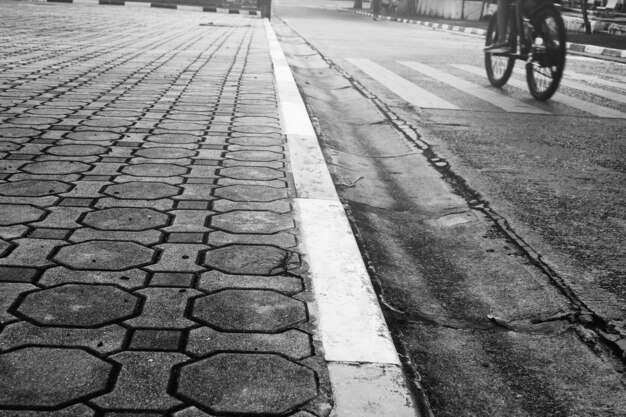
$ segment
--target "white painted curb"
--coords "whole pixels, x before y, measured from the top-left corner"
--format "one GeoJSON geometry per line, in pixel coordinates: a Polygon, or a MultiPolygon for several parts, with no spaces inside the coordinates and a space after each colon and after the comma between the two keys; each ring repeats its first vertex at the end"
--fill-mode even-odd
{"type": "Polygon", "coordinates": [[[280,108],[282,128],[287,137],[291,163],[297,195],[294,201],[300,240],[300,249],[308,263],[319,320],[318,328],[328,366],[335,401],[332,417],[415,417],[418,413],[406,383],[398,357],[350,225],[327,168],[314,130],[292,74],[269,20],[264,19],[274,70],[280,108]]]}

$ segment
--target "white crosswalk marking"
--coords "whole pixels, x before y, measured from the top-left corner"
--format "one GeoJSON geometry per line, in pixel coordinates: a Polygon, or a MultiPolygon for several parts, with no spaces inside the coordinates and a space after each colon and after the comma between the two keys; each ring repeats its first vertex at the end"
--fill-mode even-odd
{"type": "Polygon", "coordinates": [[[437,109],[458,110],[458,107],[421,88],[416,85],[368,59],[364,59],[348,58],[347,61],[358,68],[372,78],[382,84],[405,101],[420,108],[433,109],[437,109]]]}
{"type": "Polygon", "coordinates": [[[457,89],[494,105],[508,112],[539,114],[550,114],[545,111],[514,98],[509,97],[485,87],[470,82],[458,77],[445,73],[438,69],[413,61],[397,61],[399,63],[449,85],[457,89]]]}
{"type": "MultiPolygon", "coordinates": [[[[616,93],[587,85],[570,81],[566,79],[561,79],[561,86],[567,87],[592,94],[614,101],[626,104],[626,96],[622,94],[616,93]]],[[[514,71],[516,73],[525,75],[525,69],[523,68],[516,67],[514,71]]]]}
{"type": "MultiPolygon", "coordinates": [[[[603,85],[608,87],[626,90],[626,78],[622,81],[614,81],[601,78],[596,76],[585,74],[578,73],[566,70],[564,77],[568,79],[603,85]]],[[[613,77],[617,77],[619,76],[610,75],[613,77]]]]}
{"type": "MultiPolygon", "coordinates": [[[[568,96],[557,91],[551,99],[551,101],[558,102],[585,112],[604,118],[626,118],[626,114],[614,109],[592,103],[592,102],[587,101],[568,96]]],[[[479,75],[485,75],[485,69],[473,66],[461,64],[450,64],[451,66],[465,71],[471,73],[479,75]]],[[[507,83],[509,85],[523,90],[527,89],[527,85],[525,81],[522,81],[511,78],[507,83]]]]}
{"type": "MultiPolygon", "coordinates": [[[[485,81],[484,85],[474,83],[441,70],[415,61],[396,61],[398,63],[436,80],[493,105],[508,112],[517,113],[542,114],[546,115],[551,113],[533,105],[494,90],[485,81]]],[[[347,58],[346,60],[375,80],[409,103],[423,109],[436,109],[459,110],[457,106],[418,86],[388,69],[368,59],[347,58]]],[[[622,93],[622,89],[626,91],[626,83],[620,83],[620,76],[611,74],[607,79],[596,76],[572,72],[567,72],[561,82],[563,86],[591,94],[619,103],[626,104],[626,94],[622,93]],[[610,90],[597,87],[598,85],[610,88],[610,90]]],[[[626,113],[616,109],[596,104],[590,101],[573,97],[557,91],[551,99],[552,102],[559,103],[601,118],[626,119],[626,113]]],[[[486,78],[485,68],[462,64],[449,64],[451,67],[486,78]]],[[[519,89],[527,90],[526,82],[512,77],[506,84],[519,89]]],[[[525,69],[522,64],[513,69],[515,73],[525,75],[525,69]]]]}

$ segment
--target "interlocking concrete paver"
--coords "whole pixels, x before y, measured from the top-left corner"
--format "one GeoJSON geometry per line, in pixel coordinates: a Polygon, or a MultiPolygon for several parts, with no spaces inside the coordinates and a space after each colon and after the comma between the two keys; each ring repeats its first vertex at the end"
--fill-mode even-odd
{"type": "Polygon", "coordinates": [[[284,294],[291,295],[295,294],[304,290],[302,280],[296,277],[290,276],[270,276],[240,275],[231,275],[216,271],[210,271],[200,274],[200,279],[198,283],[198,288],[211,292],[216,292],[221,290],[230,288],[241,289],[270,289],[284,294]]]}
{"type": "Polygon", "coordinates": [[[120,350],[123,346],[128,331],[123,327],[115,324],[92,329],[88,328],[44,327],[23,321],[17,323],[9,324],[0,335],[0,350],[9,350],[20,346],[37,345],[76,347],[83,347],[104,354],[120,350]]]}
{"type": "Polygon", "coordinates": [[[89,270],[108,270],[119,271],[150,264],[154,256],[154,250],[136,243],[123,241],[90,241],[65,247],[60,249],[54,258],[59,264],[78,269],[89,270]]]}
{"type": "Polygon", "coordinates": [[[242,290],[228,289],[216,293],[201,297],[195,300],[193,305],[192,316],[199,321],[224,331],[259,332],[275,333],[296,325],[307,319],[307,313],[305,304],[299,301],[276,292],[265,290],[242,290]]]}
{"type": "Polygon", "coordinates": [[[97,327],[127,318],[135,314],[138,306],[138,297],[111,285],[102,285],[67,284],[29,293],[21,300],[15,312],[40,325],[47,325],[73,327],[97,327]]]}
{"type": "Polygon", "coordinates": [[[0,195],[11,196],[36,197],[49,195],[52,194],[58,194],[68,192],[72,187],[72,185],[56,181],[44,181],[26,180],[24,181],[20,181],[4,183],[0,184],[0,195]]]}
{"type": "Polygon", "coordinates": [[[171,243],[153,246],[160,251],[158,262],[154,264],[147,266],[146,269],[154,271],[171,271],[192,272],[204,270],[205,268],[197,264],[201,252],[210,248],[206,245],[198,244],[171,243]]]}
{"type": "Polygon", "coordinates": [[[118,198],[125,199],[135,198],[153,200],[174,196],[180,193],[180,188],[175,186],[158,182],[128,182],[126,183],[107,186],[104,190],[105,194],[118,198]]]}
{"type": "Polygon", "coordinates": [[[170,272],[158,272],[153,274],[149,284],[152,286],[175,287],[192,287],[194,280],[194,274],[190,273],[170,272]]]}
{"type": "Polygon", "coordinates": [[[0,324],[15,320],[17,318],[8,312],[9,308],[15,303],[19,295],[25,292],[37,289],[35,286],[24,283],[4,283],[2,286],[2,292],[0,292],[0,324]]]}
{"type": "Polygon", "coordinates": [[[81,162],[69,161],[47,161],[45,162],[36,162],[27,164],[21,167],[23,171],[34,174],[68,174],[89,171],[90,166],[81,162]]]}
{"type": "Polygon", "coordinates": [[[173,352],[138,352],[124,352],[108,357],[112,360],[122,365],[121,372],[117,379],[116,385],[113,391],[94,400],[96,404],[106,409],[153,410],[167,410],[179,404],[180,401],[170,396],[167,392],[171,369],[175,365],[190,358],[182,354],[173,352]]]}
{"type": "Polygon", "coordinates": [[[156,350],[175,351],[180,349],[180,345],[182,338],[182,332],[174,330],[165,330],[139,329],[134,332],[130,343],[129,348],[135,350],[156,350]]]}
{"type": "Polygon", "coordinates": [[[96,145],[62,145],[58,146],[54,146],[47,149],[46,152],[52,155],[65,156],[80,156],[101,155],[107,152],[108,148],[102,146],[96,145]]]}
{"type": "Polygon", "coordinates": [[[186,318],[186,311],[189,299],[203,293],[193,289],[179,288],[167,288],[153,287],[144,289],[134,292],[146,297],[141,315],[125,322],[129,326],[140,328],[159,328],[182,329],[188,328],[194,326],[194,322],[186,318]]]}
{"type": "Polygon", "coordinates": [[[16,407],[34,406],[53,407],[61,404],[104,391],[109,375],[113,369],[112,365],[83,350],[77,349],[45,348],[39,347],[28,347],[0,354],[0,367],[3,371],[0,375],[0,405],[16,407]]]}
{"type": "Polygon", "coordinates": [[[51,207],[46,217],[41,221],[29,223],[31,227],[44,228],[58,228],[73,229],[82,227],[77,222],[80,216],[92,210],[91,209],[82,207],[51,207]]]}
{"type": "Polygon", "coordinates": [[[216,215],[211,220],[211,226],[221,229],[236,233],[261,233],[270,234],[296,227],[291,216],[278,214],[270,212],[254,211],[232,211],[232,212],[216,215]]]}
{"type": "Polygon", "coordinates": [[[35,269],[28,268],[6,267],[0,267],[0,282],[25,282],[29,283],[33,281],[39,272],[35,269]]]}
{"type": "Polygon", "coordinates": [[[18,245],[7,255],[2,254],[4,257],[0,258],[0,265],[32,267],[47,267],[55,264],[47,258],[60,246],[66,245],[67,242],[60,240],[23,238],[12,240],[11,243],[18,245]]]}
{"type": "Polygon", "coordinates": [[[36,221],[43,217],[47,213],[43,210],[36,207],[25,205],[18,205],[6,204],[4,205],[0,205],[0,226],[16,225],[36,221]]]}
{"type": "Polygon", "coordinates": [[[74,188],[69,192],[64,192],[60,197],[69,198],[99,198],[103,196],[100,192],[101,189],[111,183],[107,181],[81,181],[74,183],[74,188]]]}
{"type": "Polygon", "coordinates": [[[36,411],[18,410],[4,411],[0,410],[0,417],[72,417],[92,417],[95,415],[95,411],[87,406],[82,404],[78,404],[56,411],[36,411]]]}
{"type": "Polygon", "coordinates": [[[135,165],[130,165],[122,167],[122,172],[131,176],[154,177],[170,177],[183,175],[188,172],[188,168],[176,165],[168,164],[139,164],[135,165]]]}
{"type": "Polygon", "coordinates": [[[235,244],[248,245],[272,245],[287,248],[295,247],[297,244],[296,237],[292,234],[288,232],[282,232],[270,235],[254,234],[243,234],[239,233],[235,234],[220,231],[209,234],[208,244],[212,246],[226,246],[235,244]]]}
{"type": "MultiPolygon", "coordinates": [[[[14,226],[10,226],[4,227],[0,226],[0,239],[16,239],[14,238],[22,237],[28,233],[29,228],[23,225],[16,225],[14,226]]],[[[6,251],[8,248],[4,247],[3,251],[6,251]]]]}
{"type": "Polygon", "coordinates": [[[257,167],[232,167],[230,168],[225,168],[220,170],[220,175],[230,178],[244,180],[255,180],[259,181],[262,180],[267,181],[284,177],[286,175],[281,171],[269,168],[257,167]]]}
{"type": "Polygon", "coordinates": [[[229,273],[240,274],[274,275],[281,274],[287,270],[290,253],[280,248],[271,246],[239,245],[211,250],[205,255],[204,264],[209,267],[229,273]]]}
{"type": "Polygon", "coordinates": [[[310,339],[308,335],[302,332],[295,330],[290,330],[280,333],[275,334],[255,333],[225,333],[214,330],[208,327],[191,330],[187,344],[187,351],[195,355],[204,356],[208,354],[226,351],[276,353],[296,360],[304,358],[312,354],[312,349],[310,339]]]}
{"type": "Polygon", "coordinates": [[[85,225],[104,230],[115,230],[138,231],[161,227],[168,223],[168,216],[164,214],[151,209],[141,208],[110,208],[88,213],[82,221],[85,225]]]}
{"type": "Polygon", "coordinates": [[[161,230],[168,232],[208,232],[212,230],[211,228],[205,226],[208,222],[207,218],[215,213],[208,210],[194,210],[188,209],[186,210],[175,210],[168,212],[174,216],[174,219],[172,225],[164,228],[161,230]]]}
{"type": "Polygon", "coordinates": [[[108,271],[94,270],[88,271],[72,270],[65,267],[56,267],[45,270],[37,284],[47,287],[67,283],[105,284],[110,284],[126,288],[135,288],[143,286],[147,281],[148,273],[138,269],[133,269],[121,271],[108,271]]]}
{"type": "Polygon", "coordinates": [[[135,152],[135,155],[147,158],[156,159],[171,159],[191,157],[196,155],[196,152],[187,149],[166,147],[152,147],[150,148],[142,149],[135,152]]]}
{"type": "Polygon", "coordinates": [[[323,360],[312,339],[307,301],[311,296],[300,269],[286,139],[281,132],[273,69],[262,19],[230,15],[212,17],[216,24],[208,27],[203,12],[66,5],[0,4],[5,24],[1,26],[0,62],[0,322],[0,366],[10,365],[10,373],[0,372],[0,416],[144,416],[211,417],[221,415],[291,415],[318,409],[316,417],[328,416],[330,387],[314,364],[323,360]]]}
{"type": "Polygon", "coordinates": [[[182,367],[177,388],[180,394],[218,413],[261,413],[277,415],[284,413],[317,395],[316,381],[312,370],[288,361],[276,355],[268,354],[242,354],[222,353],[182,367]]]}

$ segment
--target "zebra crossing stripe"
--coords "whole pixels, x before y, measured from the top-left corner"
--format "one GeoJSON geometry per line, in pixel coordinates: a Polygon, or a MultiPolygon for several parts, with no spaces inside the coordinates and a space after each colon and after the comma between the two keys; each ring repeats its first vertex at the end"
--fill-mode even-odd
{"type": "Polygon", "coordinates": [[[413,105],[420,108],[433,109],[460,110],[458,107],[446,101],[400,76],[368,59],[347,58],[347,61],[390,90],[404,100],[413,105]]]}
{"type": "Polygon", "coordinates": [[[570,71],[566,71],[564,75],[565,78],[583,82],[599,84],[608,87],[619,89],[626,90],[626,79],[622,79],[621,81],[614,81],[601,78],[593,75],[585,74],[578,73],[570,71]]]}
{"type": "MultiPolygon", "coordinates": [[[[616,93],[587,85],[562,79],[561,82],[561,86],[570,88],[578,90],[584,92],[596,95],[619,103],[626,104],[626,96],[622,94],[616,93]]],[[[525,75],[525,69],[519,67],[515,67],[514,72],[525,75]]]]}
{"type": "MultiPolygon", "coordinates": [[[[557,91],[551,99],[551,101],[567,105],[568,106],[594,115],[603,118],[626,118],[626,114],[614,109],[603,106],[587,101],[568,96],[557,91]]],[[[486,77],[484,68],[461,64],[450,64],[451,66],[470,73],[486,77]]],[[[512,78],[506,83],[509,85],[524,90],[528,88],[525,82],[512,78]]]]}
{"type": "Polygon", "coordinates": [[[544,114],[551,114],[534,106],[502,94],[493,90],[441,71],[441,70],[413,61],[397,61],[401,64],[455,88],[468,94],[487,102],[508,112],[517,113],[544,114]]]}

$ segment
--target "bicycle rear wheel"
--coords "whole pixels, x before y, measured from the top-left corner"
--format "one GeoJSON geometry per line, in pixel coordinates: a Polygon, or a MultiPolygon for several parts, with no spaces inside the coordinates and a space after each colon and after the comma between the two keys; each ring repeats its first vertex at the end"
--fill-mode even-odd
{"type": "Polygon", "coordinates": [[[535,99],[542,101],[549,99],[557,90],[561,80],[565,66],[566,56],[566,33],[563,21],[559,12],[550,6],[541,10],[533,17],[532,22],[534,30],[533,37],[533,44],[530,61],[526,65],[526,77],[529,90],[535,99]]]}
{"type": "MultiPolygon", "coordinates": [[[[515,59],[509,56],[500,54],[493,54],[489,52],[485,52],[484,60],[487,76],[491,84],[497,87],[501,87],[507,82],[511,75],[515,63],[515,59]]],[[[494,14],[489,23],[486,35],[485,45],[487,46],[499,41],[500,35],[497,30],[497,15],[494,14]]]]}

